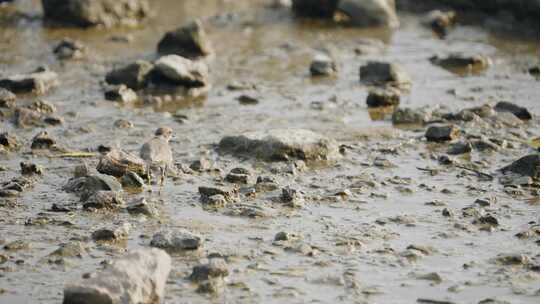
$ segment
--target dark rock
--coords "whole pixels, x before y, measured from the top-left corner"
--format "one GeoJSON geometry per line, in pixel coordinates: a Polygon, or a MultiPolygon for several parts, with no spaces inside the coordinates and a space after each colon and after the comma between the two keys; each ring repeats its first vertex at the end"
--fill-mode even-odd
{"type": "Polygon", "coordinates": [[[12,150],[10,151],[17,150],[20,146],[20,144],[16,136],[13,135],[9,133],[5,132],[0,134],[0,145],[4,147],[7,150],[12,150]]]}
{"type": "Polygon", "coordinates": [[[21,162],[20,164],[21,170],[21,174],[24,175],[41,175],[44,173],[44,169],[42,166],[31,163],[21,162]]]}
{"type": "Polygon", "coordinates": [[[506,301],[500,300],[489,298],[482,300],[477,303],[480,304],[511,304],[511,303],[506,301]]]}
{"type": "Polygon", "coordinates": [[[334,14],[338,4],[339,0],[292,0],[292,8],[295,13],[300,16],[315,17],[332,18],[334,14]]]}
{"type": "Polygon", "coordinates": [[[141,89],[145,87],[148,75],[152,71],[154,67],[152,63],[145,61],[140,60],[123,67],[114,70],[110,72],[106,75],[106,82],[113,85],[121,85],[123,84],[132,89],[136,90],[141,89]]]}
{"type": "Polygon", "coordinates": [[[393,113],[392,117],[392,121],[394,125],[401,125],[401,124],[405,125],[409,124],[414,125],[423,125],[427,123],[431,120],[431,113],[427,111],[420,109],[403,108],[399,108],[393,113]]]}
{"type": "Polygon", "coordinates": [[[118,102],[123,103],[133,103],[137,101],[138,100],[138,96],[136,92],[129,88],[125,85],[119,85],[117,86],[110,86],[106,89],[105,94],[105,98],[106,100],[118,102]]]}
{"type": "Polygon", "coordinates": [[[498,102],[494,108],[496,112],[509,112],[513,114],[520,119],[524,120],[528,120],[532,119],[532,114],[525,108],[509,102],[498,102]]]}
{"type": "Polygon", "coordinates": [[[206,56],[212,53],[212,47],[210,42],[200,20],[195,20],[173,31],[166,33],[158,45],[158,53],[165,55],[169,55],[173,54],[192,59],[206,56]]]}
{"type": "Polygon", "coordinates": [[[467,142],[459,142],[449,146],[447,153],[451,155],[457,155],[466,154],[472,152],[472,147],[471,143],[467,142]]]}
{"type": "Polygon", "coordinates": [[[540,65],[538,66],[536,66],[529,69],[528,72],[532,75],[538,77],[540,76],[540,65]]]}
{"type": "Polygon", "coordinates": [[[42,131],[36,135],[32,140],[31,149],[50,149],[56,146],[56,140],[49,135],[47,131],[42,131]]]}
{"type": "Polygon", "coordinates": [[[515,161],[511,164],[501,169],[502,172],[504,173],[509,171],[517,174],[530,177],[534,179],[540,179],[540,154],[532,154],[523,157],[515,161]]]}
{"type": "Polygon", "coordinates": [[[347,18],[348,23],[358,26],[364,27],[375,26],[382,26],[392,28],[398,28],[400,23],[397,16],[395,2],[394,0],[340,0],[338,3],[337,11],[344,14],[347,18]]]}
{"type": "Polygon", "coordinates": [[[64,123],[64,119],[60,116],[54,115],[50,115],[52,116],[47,116],[43,118],[43,122],[49,125],[54,126],[62,125],[64,123]]]}
{"type": "Polygon", "coordinates": [[[257,97],[252,96],[244,94],[238,97],[237,98],[240,104],[245,105],[255,105],[259,103],[259,98],[257,97]]]}
{"type": "Polygon", "coordinates": [[[213,279],[204,281],[199,283],[196,292],[206,294],[210,294],[214,295],[222,293],[225,287],[225,285],[224,280],[220,277],[218,277],[213,279]]]}
{"type": "Polygon", "coordinates": [[[81,27],[102,26],[109,27],[117,25],[122,25],[133,26],[139,23],[140,20],[148,16],[150,10],[150,6],[148,0],[94,0],[90,1],[82,0],[42,0],[45,19],[56,23],[81,27]]]}
{"type": "Polygon", "coordinates": [[[372,85],[388,85],[400,88],[407,89],[411,86],[412,82],[409,76],[400,65],[392,63],[376,61],[372,61],[360,67],[360,81],[365,84],[372,85]]]}
{"type": "Polygon", "coordinates": [[[117,210],[126,206],[125,200],[123,200],[118,192],[110,191],[97,191],[87,199],[85,203],[83,204],[83,208],[87,210],[95,209],[117,210]]]}
{"type": "Polygon", "coordinates": [[[279,189],[279,184],[275,178],[268,176],[259,176],[256,183],[255,188],[257,192],[264,192],[273,191],[279,189]]]}
{"type": "Polygon", "coordinates": [[[422,22],[425,25],[430,27],[438,36],[442,38],[446,37],[451,28],[455,25],[456,21],[456,11],[445,11],[445,12],[438,10],[433,11],[429,12],[422,22]]]}
{"type": "Polygon", "coordinates": [[[393,89],[376,89],[370,91],[366,102],[369,107],[378,107],[395,106],[399,105],[400,101],[400,94],[397,90],[393,89]]]}
{"type": "Polygon", "coordinates": [[[200,194],[202,198],[209,197],[217,195],[221,195],[225,197],[228,201],[233,201],[237,199],[238,195],[238,190],[237,186],[229,187],[205,187],[203,186],[198,189],[200,194]]]}
{"type": "Polygon", "coordinates": [[[15,106],[16,102],[16,95],[11,92],[10,91],[3,88],[0,88],[0,108],[11,108],[15,106]]]}
{"type": "Polygon", "coordinates": [[[12,92],[17,94],[22,93],[27,93],[44,94],[54,87],[58,85],[58,75],[54,72],[50,71],[46,69],[41,68],[30,74],[23,74],[15,75],[3,78],[0,78],[0,88],[4,88],[12,92]]]}
{"type": "Polygon", "coordinates": [[[101,158],[97,166],[98,172],[105,174],[111,175],[119,178],[131,171],[132,172],[140,176],[146,176],[146,165],[144,161],[139,157],[131,154],[119,149],[113,149],[101,158]]]}
{"type": "Polygon", "coordinates": [[[339,147],[336,142],[321,135],[308,130],[298,129],[274,129],[261,132],[252,132],[237,136],[227,136],[222,139],[219,144],[219,149],[224,152],[245,156],[261,158],[265,160],[276,161],[280,161],[294,159],[299,159],[307,161],[334,161],[340,158],[339,147]]]}
{"type": "Polygon", "coordinates": [[[208,264],[204,264],[195,266],[189,278],[192,282],[201,282],[215,278],[219,277],[223,278],[229,275],[228,265],[223,259],[219,258],[211,258],[208,264]]]}
{"type": "Polygon", "coordinates": [[[487,69],[491,65],[491,61],[488,57],[480,55],[470,55],[455,53],[456,54],[451,54],[446,57],[433,56],[429,60],[435,65],[440,66],[451,71],[455,71],[460,72],[461,70],[474,71],[479,71],[487,69]]]}
{"type": "Polygon", "coordinates": [[[101,174],[94,174],[81,177],[76,177],[69,180],[66,185],[63,186],[63,188],[66,192],[75,193],[84,198],[85,197],[87,198],[91,195],[99,191],[111,191],[118,192],[122,190],[122,187],[115,177],[107,175],[101,174]]]}
{"type": "Polygon", "coordinates": [[[144,198],[140,198],[132,203],[127,207],[127,210],[130,214],[135,215],[144,215],[150,217],[157,217],[159,216],[159,212],[155,205],[149,202],[144,198]]]}
{"type": "Polygon", "coordinates": [[[123,187],[132,189],[135,188],[140,188],[144,187],[144,181],[137,173],[130,171],[127,172],[127,173],[122,176],[121,181],[123,187]]]}
{"type": "Polygon", "coordinates": [[[203,61],[193,61],[177,55],[169,55],[159,58],[155,63],[155,72],[157,73],[169,81],[178,85],[188,87],[204,87],[209,84],[208,75],[208,66],[203,61]]]}
{"type": "Polygon", "coordinates": [[[65,38],[57,44],[54,48],[53,52],[58,59],[62,60],[75,59],[79,59],[83,58],[86,48],[82,43],[83,42],[77,41],[69,38],[65,38]]]}
{"type": "Polygon", "coordinates": [[[282,191],[280,198],[282,202],[291,207],[302,207],[305,202],[304,195],[301,191],[288,187],[284,187],[282,191]]]}
{"type": "Polygon", "coordinates": [[[204,196],[202,200],[203,204],[204,202],[205,207],[216,208],[222,208],[227,206],[229,202],[228,201],[225,196],[218,194],[210,196],[204,196]]]}
{"type": "Polygon", "coordinates": [[[455,139],[459,136],[459,129],[454,125],[447,125],[443,126],[433,126],[429,127],[427,131],[425,136],[428,141],[437,142],[451,141],[455,139]]]}
{"type": "Polygon", "coordinates": [[[203,240],[200,236],[193,234],[187,230],[181,229],[182,230],[170,231],[164,231],[157,233],[153,236],[149,246],[160,248],[170,252],[179,252],[189,250],[195,250],[199,249],[202,245],[203,240]]]}
{"type": "Polygon", "coordinates": [[[231,170],[231,171],[225,178],[226,181],[231,183],[240,184],[249,184],[251,183],[253,178],[250,172],[247,170],[243,168],[235,168],[231,170]]]}
{"type": "Polygon", "coordinates": [[[313,59],[310,66],[310,71],[312,76],[331,76],[337,74],[337,66],[334,60],[329,56],[325,54],[317,54],[313,59]]]}
{"type": "Polygon", "coordinates": [[[97,242],[115,242],[127,239],[129,235],[131,229],[131,225],[129,223],[125,223],[119,227],[109,228],[104,228],[97,230],[92,233],[92,239],[97,242]]]}

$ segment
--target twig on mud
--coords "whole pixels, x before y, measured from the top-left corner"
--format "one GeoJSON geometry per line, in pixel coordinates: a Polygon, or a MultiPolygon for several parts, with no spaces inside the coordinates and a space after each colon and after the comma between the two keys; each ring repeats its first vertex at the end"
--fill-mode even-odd
{"type": "Polygon", "coordinates": [[[88,152],[67,152],[69,153],[56,154],[47,156],[50,158],[88,158],[95,157],[99,154],[96,153],[88,152]]]}
{"type": "Polygon", "coordinates": [[[459,165],[454,165],[458,168],[475,173],[476,174],[480,177],[483,177],[489,179],[490,181],[495,179],[493,175],[482,172],[478,170],[474,169],[459,165]]]}

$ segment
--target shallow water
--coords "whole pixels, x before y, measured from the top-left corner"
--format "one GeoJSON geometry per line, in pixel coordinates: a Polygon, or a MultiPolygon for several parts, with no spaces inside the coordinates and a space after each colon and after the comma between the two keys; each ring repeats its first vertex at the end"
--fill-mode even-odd
{"type": "MultiPolygon", "coordinates": [[[[539,303],[540,274],[521,267],[502,266],[492,262],[500,254],[518,253],[536,257],[540,247],[531,240],[519,240],[513,235],[528,228],[528,222],[540,223],[539,205],[525,203],[530,196],[517,197],[506,194],[498,181],[484,182],[458,168],[441,167],[429,154],[445,152],[445,146],[417,141],[424,131],[394,129],[388,118],[373,121],[365,105],[368,88],[359,83],[358,66],[371,59],[401,63],[413,78],[413,88],[400,104],[409,107],[440,105],[450,111],[508,99],[528,108],[532,113],[540,113],[540,82],[523,71],[540,58],[540,42],[475,26],[458,26],[446,40],[438,40],[430,31],[420,26],[418,16],[401,13],[402,27],[393,33],[384,30],[348,28],[327,23],[296,20],[287,9],[270,9],[261,1],[187,1],[161,0],[155,2],[156,16],[139,28],[74,30],[44,28],[40,18],[7,18],[0,29],[0,72],[5,75],[29,71],[46,64],[60,74],[61,86],[42,98],[54,104],[66,121],[63,126],[46,129],[64,145],[75,150],[95,149],[99,144],[116,145],[135,153],[157,125],[170,125],[177,133],[173,143],[176,162],[188,164],[204,155],[225,173],[239,165],[253,169],[259,175],[268,175],[278,164],[260,163],[217,154],[212,147],[224,135],[273,128],[306,128],[325,134],[351,147],[345,157],[335,165],[302,172],[296,175],[277,174],[282,186],[291,185],[305,191],[309,201],[303,209],[286,209],[271,201],[279,195],[279,190],[245,202],[271,208],[275,215],[260,219],[230,216],[201,209],[197,186],[216,184],[216,174],[202,173],[167,181],[162,195],[143,193],[160,199],[161,219],[137,219],[124,212],[111,215],[90,214],[81,210],[65,214],[47,212],[52,203],[77,204],[77,198],[60,190],[81,160],[31,156],[29,142],[39,129],[16,129],[11,123],[2,120],[2,129],[12,132],[27,143],[21,152],[0,156],[0,164],[9,170],[0,173],[2,182],[17,175],[19,161],[28,160],[45,166],[45,175],[18,199],[0,204],[0,240],[26,240],[33,245],[27,250],[4,252],[11,259],[0,266],[0,303],[61,303],[63,284],[99,267],[100,262],[122,254],[126,250],[148,245],[150,236],[162,227],[183,227],[203,235],[207,240],[201,253],[175,257],[164,303],[333,303],[414,303],[419,297],[474,304],[489,297],[507,300],[512,303],[539,303]],[[104,100],[101,84],[110,68],[141,58],[156,58],[156,46],[163,33],[195,17],[203,17],[216,53],[210,61],[213,88],[206,100],[158,106],[120,106],[104,100]],[[227,257],[231,271],[224,294],[210,297],[195,292],[196,287],[185,279],[200,259],[216,251],[227,257]],[[462,77],[431,64],[428,59],[433,55],[461,51],[490,55],[494,64],[485,73],[462,77]],[[462,208],[485,196],[497,196],[497,203],[486,211],[496,214],[502,225],[493,232],[482,231],[460,215],[462,208]],[[136,226],[125,246],[97,245],[88,238],[96,228],[126,221],[136,226]],[[308,68],[312,55],[320,48],[331,48],[339,64],[339,77],[313,81],[308,68]],[[47,263],[47,255],[68,239],[87,240],[90,253],[61,266],[47,263]],[[59,63],[52,53],[53,45],[66,36],[80,40],[90,49],[88,57],[80,61],[59,63]],[[272,244],[275,233],[282,231],[297,232],[317,253],[313,255],[290,252],[272,244]],[[365,37],[385,41],[385,50],[369,55],[356,55],[354,49],[365,37]],[[437,252],[413,262],[400,255],[411,244],[435,247],[437,252]],[[355,191],[346,201],[333,196],[342,189],[355,189],[355,184],[368,177],[378,187],[355,191]],[[50,224],[40,227],[23,224],[43,213],[51,219],[72,221],[73,227],[50,224]],[[249,82],[257,85],[257,90],[236,92],[225,89],[231,82],[249,82]],[[453,219],[440,215],[443,208],[424,205],[438,198],[457,214],[453,219]],[[246,93],[260,98],[258,105],[242,106],[235,98],[246,93]],[[377,221],[400,215],[414,217],[410,225],[377,221]],[[371,165],[378,155],[397,165],[384,170],[371,165]],[[126,130],[113,128],[113,122],[120,118],[132,121],[136,127],[126,130]],[[444,280],[439,284],[415,278],[437,271],[444,280]],[[402,193],[394,176],[411,179],[404,186],[414,190],[410,195],[402,193]],[[132,43],[112,42],[109,37],[129,34],[134,38],[132,43]],[[440,174],[432,176],[416,168],[440,168],[440,174]],[[174,113],[188,116],[186,123],[175,122],[174,113]],[[381,150],[399,146],[397,154],[384,154],[381,150]]],[[[522,145],[496,153],[476,153],[472,160],[485,162],[484,170],[490,173],[532,150],[522,145]]],[[[39,1],[20,1],[16,7],[29,16],[40,16],[39,1]]],[[[528,136],[540,135],[537,119],[527,126],[528,136]]],[[[96,164],[98,159],[86,159],[89,164],[96,164]]]]}

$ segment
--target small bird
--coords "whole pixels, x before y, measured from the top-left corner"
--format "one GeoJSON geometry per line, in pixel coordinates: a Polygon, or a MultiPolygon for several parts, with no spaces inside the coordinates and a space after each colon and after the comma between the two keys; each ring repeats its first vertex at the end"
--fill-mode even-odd
{"type": "Polygon", "coordinates": [[[173,168],[173,157],[171,148],[169,142],[173,135],[173,130],[168,127],[160,127],[155,132],[155,136],[141,147],[140,152],[140,156],[146,163],[146,169],[148,173],[150,184],[153,170],[159,170],[160,176],[159,184],[162,188],[167,172],[173,168]]]}

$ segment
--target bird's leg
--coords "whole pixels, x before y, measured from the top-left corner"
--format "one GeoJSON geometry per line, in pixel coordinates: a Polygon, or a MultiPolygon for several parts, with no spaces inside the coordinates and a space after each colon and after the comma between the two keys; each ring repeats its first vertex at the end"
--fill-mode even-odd
{"type": "Polygon", "coordinates": [[[159,167],[160,171],[160,178],[159,186],[160,188],[159,193],[161,196],[161,192],[163,188],[164,182],[166,175],[167,169],[167,165],[163,166],[161,166],[159,167]]]}
{"type": "Polygon", "coordinates": [[[150,187],[151,185],[151,181],[152,177],[150,176],[152,176],[151,167],[149,163],[147,163],[146,166],[147,178],[148,176],[148,183],[150,187]]]}

